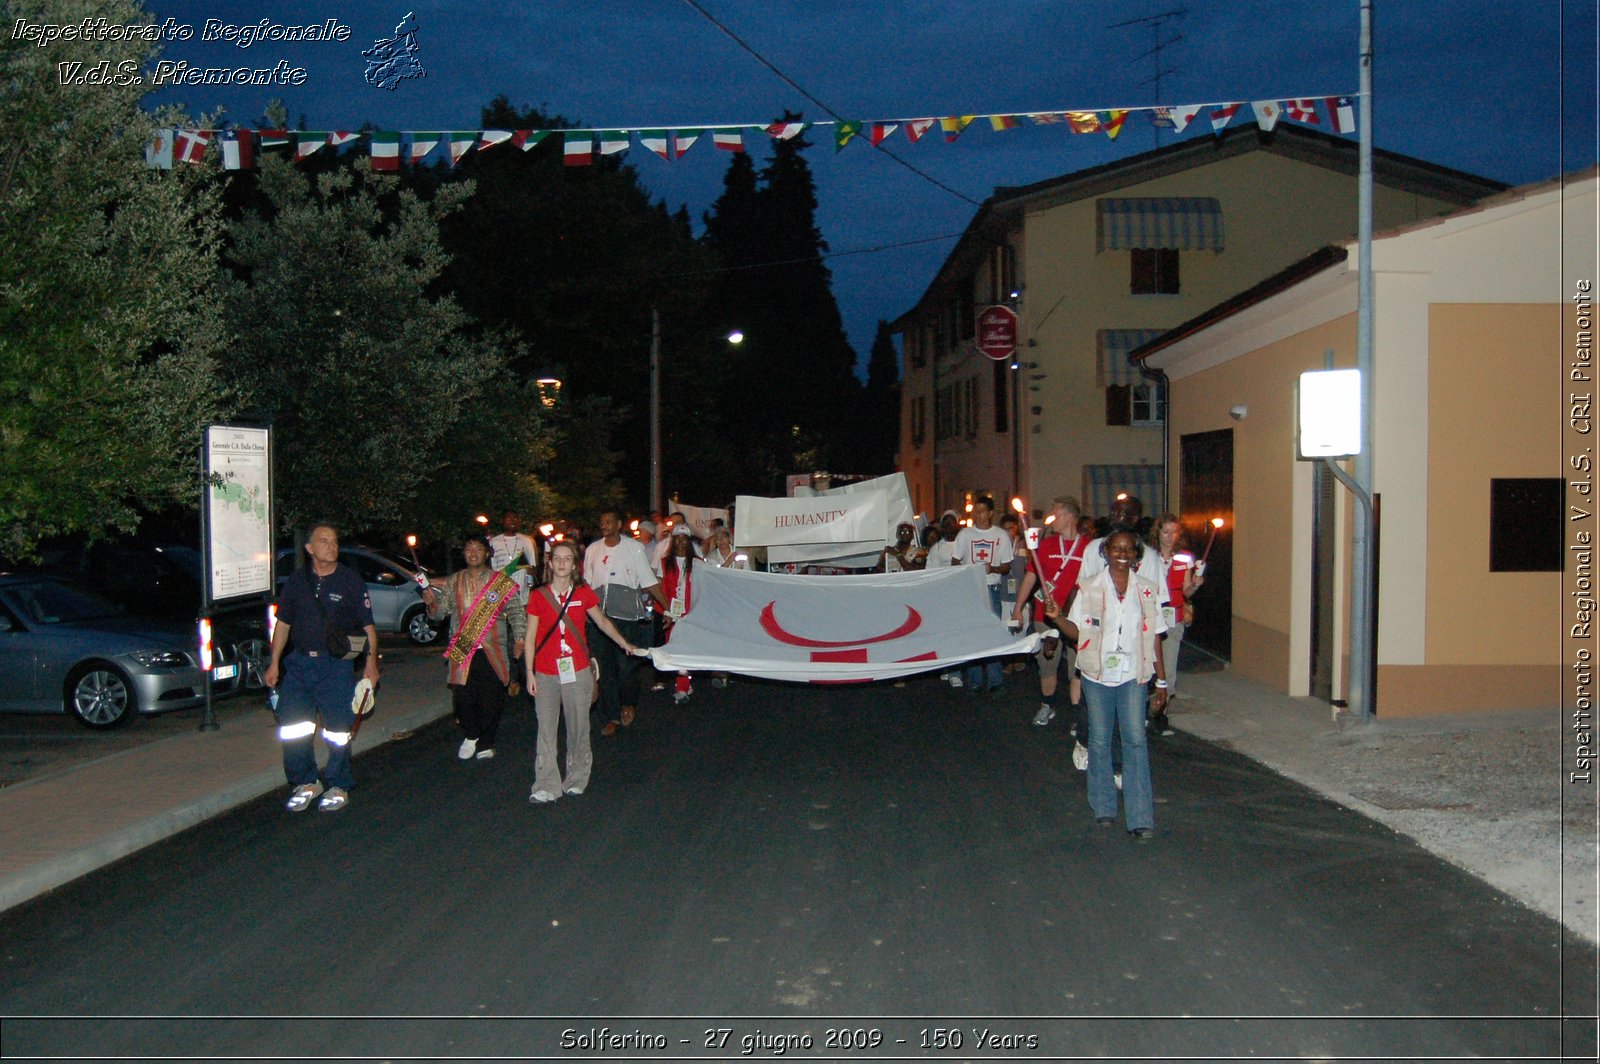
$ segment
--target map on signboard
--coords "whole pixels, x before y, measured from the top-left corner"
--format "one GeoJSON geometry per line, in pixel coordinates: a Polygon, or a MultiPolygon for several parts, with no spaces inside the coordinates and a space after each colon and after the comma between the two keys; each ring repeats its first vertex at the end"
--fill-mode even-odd
{"type": "Polygon", "coordinates": [[[268,429],[212,425],[207,431],[207,485],[208,555],[211,599],[215,601],[246,595],[272,592],[272,551],[268,429]]]}

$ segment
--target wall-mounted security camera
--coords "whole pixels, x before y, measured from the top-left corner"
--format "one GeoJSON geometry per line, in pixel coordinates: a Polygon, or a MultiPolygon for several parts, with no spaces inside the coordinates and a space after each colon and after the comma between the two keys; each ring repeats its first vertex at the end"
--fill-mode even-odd
{"type": "Polygon", "coordinates": [[[1231,407],[1229,411],[1229,415],[1232,420],[1241,421],[1245,419],[1248,415],[1248,406],[1244,404],[1238,404],[1231,407]]]}

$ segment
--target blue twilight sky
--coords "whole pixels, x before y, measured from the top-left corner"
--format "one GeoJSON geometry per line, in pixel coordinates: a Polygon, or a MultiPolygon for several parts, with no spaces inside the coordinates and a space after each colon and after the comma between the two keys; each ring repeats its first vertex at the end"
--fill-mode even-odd
{"type": "MultiPolygon", "coordinates": [[[[815,98],[848,120],[1063,110],[1346,94],[1358,89],[1359,0],[630,0],[343,0],[337,3],[146,0],[154,15],[194,27],[193,39],[166,44],[163,58],[201,66],[304,67],[302,87],[173,87],[150,96],[250,126],[274,96],[310,128],[477,129],[482,106],[499,93],[591,127],[641,128],[768,122],[788,107],[814,119],[830,117],[714,24],[712,17],[815,98]],[[392,92],[367,84],[361,51],[392,32],[413,11],[424,78],[403,81],[392,92]],[[205,22],[307,24],[332,18],[352,30],[346,43],[202,43],[205,22]],[[1164,75],[1156,98],[1151,26],[1111,28],[1117,23],[1182,8],[1187,14],[1165,24],[1164,75]]],[[[1596,0],[1375,0],[1375,145],[1516,185],[1596,163],[1596,0]]],[[[835,293],[863,366],[878,322],[910,309],[983,199],[997,187],[1025,184],[1133,155],[1156,146],[1148,122],[1135,114],[1118,141],[1029,124],[999,134],[980,121],[951,145],[935,129],[914,145],[897,131],[887,145],[926,179],[858,141],[836,155],[828,131],[816,131],[808,157],[818,186],[818,223],[831,249],[835,293]]],[[[654,195],[700,219],[720,192],[727,158],[705,139],[678,161],[668,163],[635,144],[626,157],[654,195]]],[[[759,164],[765,154],[760,137],[746,136],[759,164]]]]}

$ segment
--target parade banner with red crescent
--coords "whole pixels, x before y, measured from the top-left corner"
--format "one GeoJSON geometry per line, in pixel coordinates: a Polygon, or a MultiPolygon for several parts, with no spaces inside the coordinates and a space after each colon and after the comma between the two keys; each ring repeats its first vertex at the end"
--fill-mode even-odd
{"type": "Polygon", "coordinates": [[[1038,636],[1017,636],[991,610],[983,570],[973,566],[957,566],[922,572],[834,576],[793,576],[709,567],[696,568],[694,609],[675,625],[667,645],[650,652],[656,668],[664,671],[713,670],[787,681],[831,683],[893,679],[994,657],[1033,652],[1038,636]]]}

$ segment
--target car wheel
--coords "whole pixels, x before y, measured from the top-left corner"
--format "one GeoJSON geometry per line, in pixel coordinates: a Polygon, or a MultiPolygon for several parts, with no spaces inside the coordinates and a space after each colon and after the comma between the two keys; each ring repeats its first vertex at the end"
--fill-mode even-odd
{"type": "Polygon", "coordinates": [[[114,666],[104,663],[87,663],[76,668],[68,678],[65,694],[65,709],[80,723],[92,729],[109,729],[125,724],[138,713],[137,697],[126,674],[114,666]]]}
{"type": "Polygon", "coordinates": [[[263,689],[265,686],[262,674],[270,661],[270,646],[266,641],[259,639],[248,639],[236,644],[236,658],[242,674],[241,689],[254,691],[263,689]]]}
{"type": "Polygon", "coordinates": [[[439,641],[446,630],[443,625],[435,625],[428,617],[425,608],[418,606],[408,613],[403,622],[402,627],[410,641],[417,646],[429,646],[439,641]]]}

